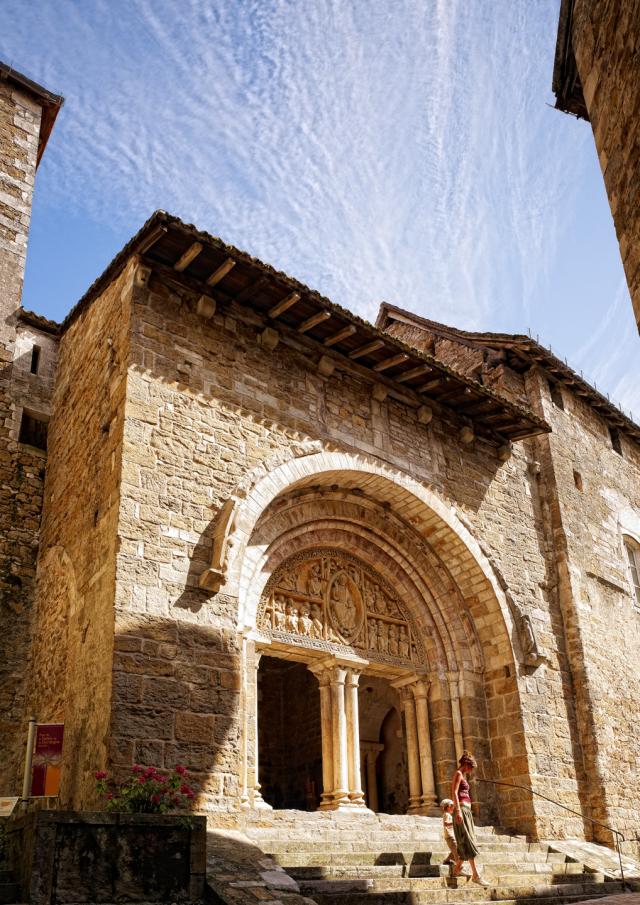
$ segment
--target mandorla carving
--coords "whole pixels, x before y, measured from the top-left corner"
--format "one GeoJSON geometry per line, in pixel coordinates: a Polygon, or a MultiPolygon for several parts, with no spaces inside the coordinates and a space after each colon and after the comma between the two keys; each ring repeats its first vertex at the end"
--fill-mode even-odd
{"type": "Polygon", "coordinates": [[[373,659],[408,662],[418,664],[427,662],[424,648],[402,603],[384,580],[356,558],[338,551],[307,551],[288,560],[274,573],[264,592],[258,616],[258,629],[278,639],[299,645],[331,650],[335,648],[347,647],[373,659]]]}

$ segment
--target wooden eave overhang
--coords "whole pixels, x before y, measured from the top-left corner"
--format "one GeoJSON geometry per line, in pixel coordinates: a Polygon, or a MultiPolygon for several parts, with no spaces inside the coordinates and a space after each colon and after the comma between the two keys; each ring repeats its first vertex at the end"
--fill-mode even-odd
{"type": "Polygon", "coordinates": [[[605,396],[578,374],[565,362],[528,335],[465,331],[435,322],[383,302],[376,323],[383,330],[394,320],[423,327],[434,334],[471,347],[505,351],[505,364],[522,374],[534,366],[539,366],[555,380],[563,384],[573,393],[581,398],[603,418],[608,425],[624,432],[637,443],[640,443],[640,427],[605,396]]]}
{"type": "Polygon", "coordinates": [[[57,337],[60,332],[60,325],[57,323],[33,312],[20,307],[18,310],[18,320],[31,326],[40,331],[57,337]]]}
{"type": "Polygon", "coordinates": [[[27,93],[38,102],[42,110],[38,141],[37,164],[39,164],[59,111],[65,101],[63,97],[52,93],[26,76],[4,63],[0,61],[0,81],[4,81],[27,93]]]}
{"type": "Polygon", "coordinates": [[[552,89],[556,97],[556,109],[588,121],[589,116],[577,67],[572,42],[572,32],[574,0],[562,0],[559,17],[552,84],[552,89]]]}
{"type": "Polygon", "coordinates": [[[371,380],[385,385],[391,394],[416,406],[431,404],[473,425],[475,433],[496,444],[502,444],[527,438],[551,430],[544,420],[441,362],[433,356],[415,349],[353,314],[296,280],[230,245],[160,210],[154,214],[141,230],[125,247],[62,323],[63,332],[119,272],[133,254],[138,254],[164,279],[181,285],[200,295],[209,296],[220,306],[240,305],[259,315],[264,323],[280,331],[282,335],[307,346],[371,380]]]}

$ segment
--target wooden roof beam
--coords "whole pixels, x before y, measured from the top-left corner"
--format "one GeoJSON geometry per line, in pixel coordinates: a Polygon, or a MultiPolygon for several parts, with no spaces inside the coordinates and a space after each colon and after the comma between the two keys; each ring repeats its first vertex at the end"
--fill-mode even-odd
{"type": "Polygon", "coordinates": [[[151,249],[153,245],[167,233],[168,229],[165,225],[159,223],[138,247],[138,252],[143,255],[151,249]]]}
{"type": "Polygon", "coordinates": [[[239,302],[245,302],[253,297],[269,282],[266,276],[262,276],[251,283],[242,290],[234,297],[234,301],[239,302]]]}
{"type": "Polygon", "coordinates": [[[348,325],[324,340],[324,345],[328,347],[332,346],[351,336],[357,331],[357,327],[354,325],[348,325]]]}
{"type": "Polygon", "coordinates": [[[206,285],[213,287],[217,285],[230,271],[236,264],[235,260],[229,257],[207,278],[206,285]]]}
{"type": "Polygon", "coordinates": [[[432,372],[431,366],[424,364],[406,371],[395,377],[395,380],[400,383],[409,381],[429,373],[432,372]]]}
{"type": "Polygon", "coordinates": [[[332,316],[332,312],[326,310],[322,310],[308,318],[299,325],[297,329],[298,333],[304,333],[328,319],[332,316]]]}
{"type": "Polygon", "coordinates": [[[396,366],[406,361],[410,356],[406,353],[400,353],[383,360],[375,365],[374,364],[373,371],[380,372],[396,366]]]}
{"type": "Polygon", "coordinates": [[[480,401],[475,403],[467,408],[465,408],[465,412],[472,416],[477,414],[482,417],[486,414],[489,414],[493,408],[499,407],[500,409],[501,405],[497,400],[484,398],[480,401]]]}
{"type": "Polygon", "coordinates": [[[502,412],[482,417],[482,422],[493,424],[503,421],[508,422],[514,422],[520,420],[518,416],[511,412],[506,412],[502,412]]]}
{"type": "Polygon", "coordinates": [[[438,396],[438,401],[441,402],[445,401],[449,402],[454,402],[459,399],[463,400],[469,397],[474,393],[473,389],[467,386],[461,388],[458,386],[438,396]]]}
{"type": "Polygon", "coordinates": [[[302,298],[298,292],[292,292],[273,306],[268,313],[269,317],[275,318],[291,308],[302,298]]]}
{"type": "Polygon", "coordinates": [[[174,265],[174,270],[178,272],[183,272],[195,259],[203,251],[203,245],[199,242],[194,242],[181,256],[174,265]]]}
{"type": "Polygon", "coordinates": [[[419,393],[428,393],[442,385],[448,382],[451,379],[447,376],[443,375],[435,378],[418,387],[416,391],[419,393]]]}
{"type": "Polygon", "coordinates": [[[368,343],[354,350],[349,354],[349,358],[353,360],[366,356],[383,347],[385,344],[384,340],[379,339],[368,343]]]}

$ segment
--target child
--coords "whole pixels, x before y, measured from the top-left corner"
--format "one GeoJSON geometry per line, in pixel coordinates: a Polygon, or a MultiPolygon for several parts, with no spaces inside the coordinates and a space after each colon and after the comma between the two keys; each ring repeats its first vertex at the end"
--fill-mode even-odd
{"type": "Polygon", "coordinates": [[[443,836],[449,850],[449,854],[442,864],[449,865],[453,865],[459,861],[455,837],[453,816],[454,806],[454,802],[450,799],[442,799],[440,806],[443,817],[443,836]]]}

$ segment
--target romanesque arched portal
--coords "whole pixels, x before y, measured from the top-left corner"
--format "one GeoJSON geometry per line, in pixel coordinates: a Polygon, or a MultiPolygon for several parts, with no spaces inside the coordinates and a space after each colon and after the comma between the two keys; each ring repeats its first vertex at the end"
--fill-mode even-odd
{"type": "MultiPolygon", "coordinates": [[[[525,750],[517,681],[517,640],[506,600],[476,542],[445,501],[419,482],[376,461],[342,453],[319,453],[281,464],[257,479],[236,502],[227,572],[226,590],[238,594],[240,623],[245,639],[245,697],[247,724],[243,784],[246,804],[260,805],[257,680],[260,655],[303,664],[317,678],[322,737],[322,808],[364,808],[363,788],[369,781],[368,804],[375,798],[367,765],[380,738],[363,738],[359,727],[366,713],[363,691],[382,681],[394,691],[401,714],[410,812],[428,813],[447,789],[453,765],[463,746],[473,748],[482,763],[482,772],[527,779],[511,752],[525,750]]],[[[510,823],[510,801],[496,799],[486,786],[480,793],[486,815],[510,823]]],[[[519,825],[524,806],[517,802],[519,825]]]]}

